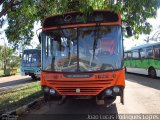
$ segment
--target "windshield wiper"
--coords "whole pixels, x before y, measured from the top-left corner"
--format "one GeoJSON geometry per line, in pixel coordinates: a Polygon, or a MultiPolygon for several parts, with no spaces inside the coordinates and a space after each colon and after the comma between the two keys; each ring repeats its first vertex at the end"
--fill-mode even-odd
{"type": "Polygon", "coordinates": [[[71,40],[69,40],[71,39],[67,40],[67,47],[69,48],[68,55],[68,62],[69,60],[68,65],[69,67],[71,60],[71,40]]]}
{"type": "Polygon", "coordinates": [[[93,58],[94,60],[95,52],[96,47],[97,49],[97,44],[99,36],[99,27],[100,25],[101,24],[97,23],[95,29],[95,31],[94,36],[95,34],[94,38],[93,49],[93,58]],[[96,30],[96,28],[97,28],[97,29],[96,30]]]}

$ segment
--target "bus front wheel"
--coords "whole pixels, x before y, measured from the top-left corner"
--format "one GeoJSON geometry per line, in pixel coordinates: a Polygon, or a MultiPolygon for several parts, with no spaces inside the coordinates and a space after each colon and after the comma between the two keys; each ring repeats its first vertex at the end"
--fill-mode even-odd
{"type": "Polygon", "coordinates": [[[149,69],[148,73],[151,78],[156,78],[156,70],[152,67],[150,68],[149,69]]]}

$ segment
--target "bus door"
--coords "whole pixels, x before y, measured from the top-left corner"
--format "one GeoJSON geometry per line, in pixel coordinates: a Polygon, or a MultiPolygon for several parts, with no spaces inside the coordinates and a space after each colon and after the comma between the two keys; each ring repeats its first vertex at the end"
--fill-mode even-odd
{"type": "Polygon", "coordinates": [[[151,66],[155,66],[154,61],[153,57],[154,59],[153,48],[151,45],[151,47],[147,47],[146,50],[146,55],[145,66],[147,69],[151,66]]]}
{"type": "Polygon", "coordinates": [[[147,62],[148,62],[146,58],[146,50],[145,49],[141,49],[139,50],[140,56],[140,68],[146,68],[147,66],[147,62]]]}

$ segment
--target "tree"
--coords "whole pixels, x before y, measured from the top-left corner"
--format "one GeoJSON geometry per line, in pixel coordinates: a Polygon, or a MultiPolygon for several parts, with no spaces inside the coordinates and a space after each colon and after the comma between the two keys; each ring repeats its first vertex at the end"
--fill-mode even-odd
{"type": "Polygon", "coordinates": [[[20,57],[16,55],[12,55],[11,57],[10,55],[10,64],[9,62],[10,69],[12,69],[16,68],[20,66],[20,57]]]}
{"type": "Polygon", "coordinates": [[[0,45],[0,70],[3,66],[3,62],[2,60],[3,56],[2,58],[2,52],[3,46],[0,45]]]}
{"type": "Polygon", "coordinates": [[[8,64],[7,54],[8,52],[6,44],[5,44],[2,49],[2,55],[1,53],[2,57],[3,65],[4,75],[7,68],[7,62],[8,64]]]}
{"type": "Polygon", "coordinates": [[[83,12],[84,14],[88,14],[92,12],[93,9],[108,9],[121,12],[123,20],[128,22],[132,27],[135,35],[139,36],[138,35],[143,33],[145,34],[149,34],[151,30],[151,25],[147,22],[147,18],[156,17],[156,12],[160,5],[160,1],[158,0],[105,0],[13,0],[15,1],[11,0],[9,1],[13,4],[9,4],[6,0],[3,4],[3,9],[7,9],[8,11],[7,16],[9,26],[8,27],[5,32],[10,43],[12,43],[15,48],[19,46],[19,44],[25,45],[29,45],[31,40],[33,36],[33,30],[32,32],[34,22],[37,21],[41,20],[45,17],[58,14],[62,14],[66,11],[76,10],[79,11],[83,12]],[[10,9],[6,8],[10,7],[10,9]]]}
{"type": "Polygon", "coordinates": [[[1,46],[1,55],[0,59],[3,63],[3,67],[4,73],[5,74],[7,69],[13,69],[14,67],[18,67],[20,64],[20,59],[18,55],[15,50],[14,50],[10,48],[5,45],[6,46],[1,46]]]}

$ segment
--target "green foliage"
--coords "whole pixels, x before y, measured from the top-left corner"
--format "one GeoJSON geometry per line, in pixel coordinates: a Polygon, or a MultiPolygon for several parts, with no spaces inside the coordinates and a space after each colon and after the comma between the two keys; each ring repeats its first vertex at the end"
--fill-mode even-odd
{"type": "MultiPolygon", "coordinates": [[[[122,15],[122,19],[130,24],[132,27],[136,36],[143,33],[145,34],[149,34],[151,30],[151,26],[146,20],[151,17],[156,17],[156,12],[158,8],[160,5],[160,1],[158,0],[117,0],[118,2],[116,3],[112,0],[73,0],[60,0],[15,0],[14,3],[15,4],[8,12],[8,23],[9,25],[6,31],[5,31],[10,44],[11,42],[16,49],[20,44],[23,45],[29,45],[33,36],[33,30],[32,32],[34,22],[37,21],[41,20],[45,17],[53,15],[62,14],[67,11],[80,11],[84,13],[86,15],[87,14],[91,14],[94,8],[95,9],[102,9],[113,10],[117,12],[118,12],[119,10],[122,15]]],[[[3,3],[3,8],[7,7],[7,2],[3,3]]],[[[85,22],[85,15],[83,19],[85,22]]]]}
{"type": "Polygon", "coordinates": [[[18,56],[11,56],[10,62],[10,66],[11,70],[12,68],[16,68],[20,66],[20,57],[18,56]]]}
{"type": "Polygon", "coordinates": [[[19,67],[20,63],[20,59],[18,55],[15,50],[12,49],[6,46],[1,46],[0,49],[0,53],[1,55],[0,60],[3,64],[4,66],[3,71],[4,69],[4,74],[6,69],[11,69],[19,67]]]}
{"type": "Polygon", "coordinates": [[[36,49],[41,49],[41,44],[38,44],[36,47],[36,49]]]}
{"type": "Polygon", "coordinates": [[[2,61],[2,52],[3,46],[0,46],[0,61],[2,61]]]}

